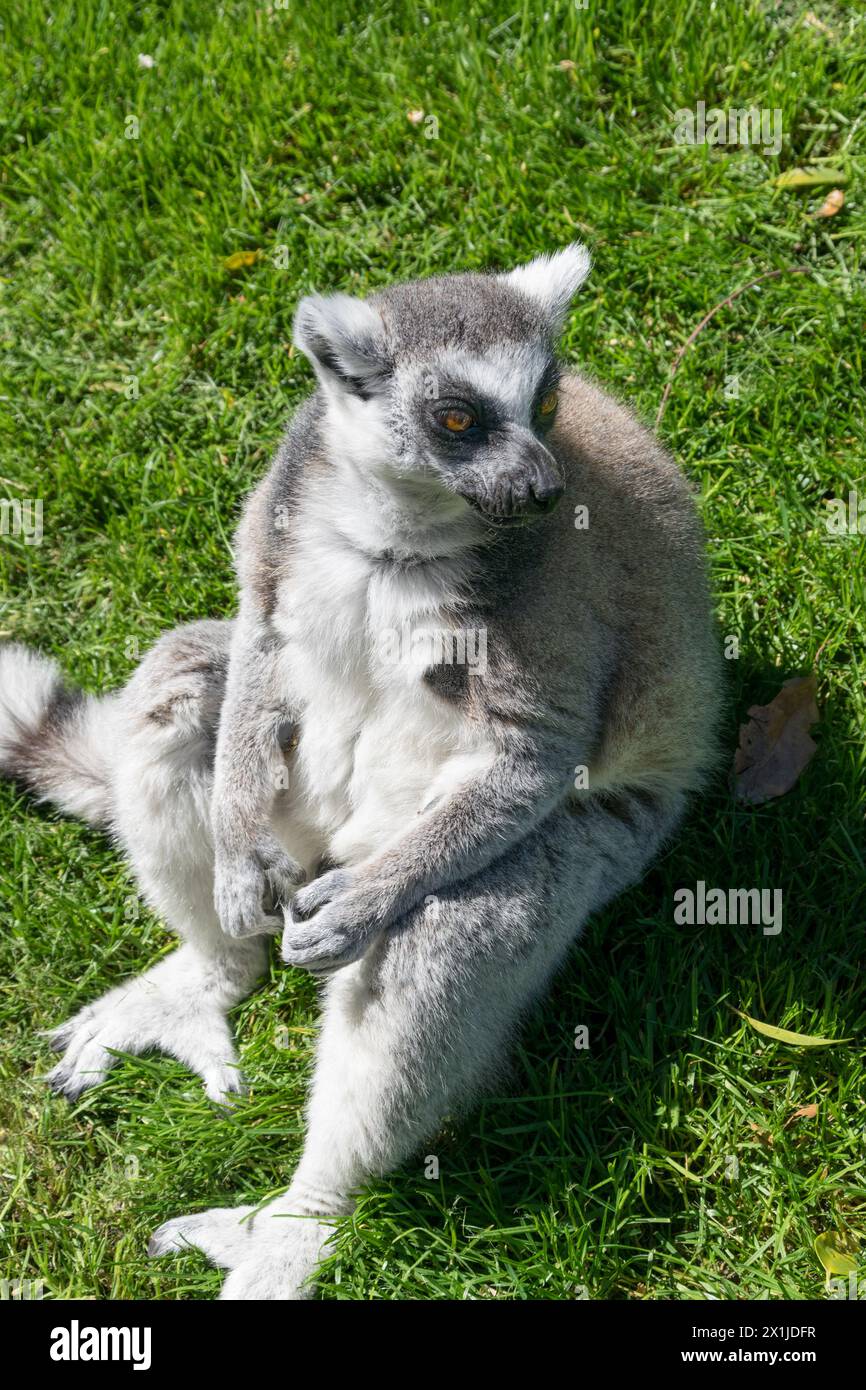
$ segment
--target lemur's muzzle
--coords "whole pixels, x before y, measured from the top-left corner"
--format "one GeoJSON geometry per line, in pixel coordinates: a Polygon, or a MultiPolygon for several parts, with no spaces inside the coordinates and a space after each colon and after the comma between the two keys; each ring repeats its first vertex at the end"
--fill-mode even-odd
{"type": "Polygon", "coordinates": [[[550,513],[564,493],[564,483],[556,461],[545,445],[528,430],[512,427],[503,441],[491,446],[462,479],[459,491],[470,504],[493,521],[508,523],[533,520],[550,513]]]}

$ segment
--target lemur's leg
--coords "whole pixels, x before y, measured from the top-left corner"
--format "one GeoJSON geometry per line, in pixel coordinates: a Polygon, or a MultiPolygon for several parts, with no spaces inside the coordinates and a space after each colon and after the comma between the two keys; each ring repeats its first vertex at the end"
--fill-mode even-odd
{"type": "Polygon", "coordinates": [[[135,872],[142,895],[182,939],[182,946],[142,975],[116,987],[50,1034],[53,1045],[65,1054],[47,1078],[56,1089],[71,1097],[102,1080],[115,1061],[113,1051],[140,1053],[153,1047],[176,1057],[202,1076],[208,1096],[217,1099],[242,1087],[227,1011],[249,993],[266,967],[266,937],[234,942],[222,933],[214,906],[214,877],[210,809],[215,738],[224,687],[231,624],[202,621],[170,632],[148,653],[124,690],[112,701],[104,736],[111,773],[111,825],[135,872]]]}
{"type": "Polygon", "coordinates": [[[259,613],[257,602],[242,593],[240,612],[234,623],[223,706],[215,752],[212,805],[215,857],[215,902],[223,931],[230,937],[256,936],[262,932],[262,904],[264,892],[285,905],[305,876],[304,864],[289,854],[274,829],[279,813],[274,790],[281,785],[284,770],[281,733],[292,734],[294,726],[285,698],[285,673],[281,659],[281,649],[267,620],[259,613]]]}
{"type": "Polygon", "coordinates": [[[427,900],[376,942],[365,957],[328,980],[304,1149],[289,1191],[252,1216],[253,1208],[217,1209],[169,1221],[154,1234],[150,1253],[159,1254],[193,1245],[229,1271],[222,1298],[291,1299],[311,1296],[308,1280],[333,1228],[327,1219],[351,1209],[352,1194],[366,1181],[404,1161],[435,1133],[444,1117],[464,1110],[503,1066],[520,1017],[550,982],[587,914],[635,879],[677,817],[677,809],[622,795],[603,804],[558,810],[515,850],[474,877],[427,900]]]}

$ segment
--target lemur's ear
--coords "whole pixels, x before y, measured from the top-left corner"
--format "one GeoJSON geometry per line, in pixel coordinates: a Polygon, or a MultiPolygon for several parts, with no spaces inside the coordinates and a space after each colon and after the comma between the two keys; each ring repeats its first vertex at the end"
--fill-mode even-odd
{"type": "Polygon", "coordinates": [[[366,400],[382,388],[389,369],[385,346],[383,321],[376,310],[366,302],[341,293],[327,296],[313,295],[301,300],[294,319],[293,342],[309,359],[323,385],[331,390],[338,389],[366,400]]]}
{"type": "Polygon", "coordinates": [[[520,291],[540,305],[556,332],[561,329],[572,298],[589,273],[591,262],[589,251],[580,242],[574,242],[557,253],[541,255],[527,264],[518,267],[501,277],[504,281],[520,291]]]}

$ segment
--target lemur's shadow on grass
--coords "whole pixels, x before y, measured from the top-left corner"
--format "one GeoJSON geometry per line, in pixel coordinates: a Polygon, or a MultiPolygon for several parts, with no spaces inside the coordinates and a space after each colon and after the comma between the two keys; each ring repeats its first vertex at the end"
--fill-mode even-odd
{"type": "MultiPolygon", "coordinates": [[[[866,878],[855,847],[862,836],[862,816],[846,755],[846,730],[828,699],[815,735],[819,751],[795,788],[784,797],[753,807],[735,801],[730,774],[739,729],[751,705],[769,703],[785,680],[802,673],[743,659],[733,665],[724,719],[719,770],[705,796],[695,802],[681,831],[643,881],[591,920],[551,992],[528,1020],[509,1079],[454,1136],[446,1136],[388,1182],[388,1197],[417,1217],[420,1205],[457,1224],[469,1266],[477,1244],[479,1282],[490,1245],[517,1264],[535,1241],[549,1267],[551,1297],[574,1297],[574,1284],[592,1278],[593,1251],[619,1241],[632,1268],[682,1220],[690,1199],[696,1208],[700,1192],[683,1168],[731,1194],[730,1166],[740,1142],[753,1139],[745,1125],[739,1134],[713,1130],[709,1114],[725,1068],[738,1070],[759,1083],[775,1064],[790,1067],[792,1057],[750,1031],[734,1043],[743,1026],[734,1008],[779,1025],[794,1003],[806,1019],[823,1012],[829,1036],[848,1035],[863,1003],[858,981],[857,908],[866,893],[866,878]],[[680,925],[674,921],[675,891],[702,881],[710,887],[782,889],[782,931],[765,935],[762,924],[680,925]],[[511,1233],[503,1242],[492,1240],[496,1227],[511,1233]]],[[[846,1069],[844,1048],[794,1053],[804,1089],[846,1069]]],[[[594,1296],[625,1296],[628,1287],[609,1275],[594,1296]]],[[[747,1085],[758,1120],[766,1120],[762,1103],[747,1085]]]]}

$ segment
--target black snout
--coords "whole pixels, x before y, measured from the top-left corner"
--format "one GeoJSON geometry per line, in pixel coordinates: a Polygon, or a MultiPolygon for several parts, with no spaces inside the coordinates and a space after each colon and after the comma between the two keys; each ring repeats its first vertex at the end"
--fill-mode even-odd
{"type": "Polygon", "coordinates": [[[475,452],[471,465],[464,472],[457,490],[473,506],[495,524],[521,524],[548,514],[553,510],[564,492],[564,485],[556,460],[545,444],[529,431],[515,426],[506,433],[500,433],[488,447],[475,452]]]}
{"type": "Polygon", "coordinates": [[[564,490],[563,483],[552,477],[541,481],[533,482],[530,489],[525,510],[539,514],[547,514],[553,511],[563,494],[564,490]]]}
{"type": "Polygon", "coordinates": [[[564,493],[564,484],[554,457],[544,443],[530,432],[516,427],[511,430],[509,439],[511,458],[503,469],[505,489],[509,505],[505,509],[516,517],[536,517],[551,513],[564,493]]]}

